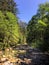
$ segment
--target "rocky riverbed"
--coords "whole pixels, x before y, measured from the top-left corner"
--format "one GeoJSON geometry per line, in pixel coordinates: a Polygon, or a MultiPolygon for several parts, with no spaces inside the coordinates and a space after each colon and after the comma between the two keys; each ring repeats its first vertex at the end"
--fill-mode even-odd
{"type": "Polygon", "coordinates": [[[27,47],[26,48],[22,46],[22,47],[20,47],[15,50],[19,52],[18,55],[15,55],[15,57],[14,58],[2,58],[2,60],[0,61],[0,65],[49,65],[49,53],[43,53],[39,50],[38,49],[28,48],[27,47]],[[25,52],[25,53],[22,53],[22,52],[25,52]],[[23,47],[23,48],[22,47],[23,47]],[[21,52],[21,53],[20,53],[21,52]]]}

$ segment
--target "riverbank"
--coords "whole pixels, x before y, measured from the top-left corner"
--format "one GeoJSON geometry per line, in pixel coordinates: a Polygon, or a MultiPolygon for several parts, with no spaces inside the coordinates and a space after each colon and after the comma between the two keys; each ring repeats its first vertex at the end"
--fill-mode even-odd
{"type": "Polygon", "coordinates": [[[39,49],[28,48],[30,47],[27,48],[23,47],[22,49],[22,45],[21,47],[18,47],[14,49],[10,48],[9,49],[7,48],[6,47],[5,51],[0,51],[0,65],[49,65],[49,53],[44,53],[38,50],[39,49]],[[24,50],[24,48],[25,48],[25,49],[24,50]]]}

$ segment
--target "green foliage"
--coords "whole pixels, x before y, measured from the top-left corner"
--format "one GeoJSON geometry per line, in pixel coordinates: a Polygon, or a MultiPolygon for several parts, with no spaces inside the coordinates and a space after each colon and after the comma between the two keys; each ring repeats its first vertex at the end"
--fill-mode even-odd
{"type": "Polygon", "coordinates": [[[11,12],[15,14],[17,13],[17,6],[15,2],[13,1],[15,0],[0,0],[0,10],[3,12],[7,11],[11,12]]]}
{"type": "Polygon", "coordinates": [[[21,37],[19,42],[21,42],[21,44],[25,44],[26,42],[26,31],[27,23],[21,21],[17,22],[19,23],[20,29],[20,37],[21,37]]]}
{"type": "MultiPolygon", "coordinates": [[[[14,15],[10,12],[6,12],[6,15],[4,15],[0,10],[0,42],[2,42],[2,44],[6,44],[3,46],[7,46],[6,47],[12,44],[12,45],[16,45],[16,43],[18,43],[20,37],[19,28],[18,21],[17,23],[18,20],[15,15],[14,15]]],[[[1,44],[1,46],[2,46],[2,45],[1,44]]]]}
{"type": "Polygon", "coordinates": [[[43,51],[49,51],[49,24],[45,30],[43,42],[43,47],[41,48],[44,48],[43,51]]]}
{"type": "Polygon", "coordinates": [[[43,26],[47,26],[46,23],[41,20],[40,20],[37,22],[43,25],[43,26]]]}
{"type": "Polygon", "coordinates": [[[49,2],[45,2],[47,3],[41,4],[39,5],[38,12],[42,18],[43,17],[47,14],[48,14],[49,10],[49,2]]]}
{"type": "Polygon", "coordinates": [[[48,51],[49,49],[49,40],[48,42],[49,38],[48,35],[49,37],[49,3],[44,3],[46,4],[40,4],[39,8],[36,15],[35,14],[29,22],[27,28],[27,43],[32,46],[35,47],[37,47],[43,51],[48,51]]]}

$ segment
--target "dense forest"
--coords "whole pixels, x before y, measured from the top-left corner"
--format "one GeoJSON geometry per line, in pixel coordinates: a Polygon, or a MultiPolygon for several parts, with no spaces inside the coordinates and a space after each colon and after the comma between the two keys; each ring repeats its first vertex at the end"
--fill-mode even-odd
{"type": "Polygon", "coordinates": [[[40,4],[38,10],[37,9],[37,14],[32,17],[28,24],[27,29],[27,43],[32,46],[36,48],[38,48],[43,51],[49,51],[49,3],[47,2],[43,4],[40,4]]]}
{"type": "Polygon", "coordinates": [[[7,47],[12,47],[10,46],[14,47],[12,46],[17,46],[17,44],[25,44],[26,43],[34,48],[38,48],[43,51],[49,51],[49,3],[45,2],[47,3],[41,4],[39,5],[36,15],[32,16],[32,17],[28,24],[26,24],[26,23],[19,20],[17,16],[17,14],[18,10],[17,5],[14,1],[15,0],[0,0],[0,49],[3,49],[7,47]]]}
{"type": "MultiPolygon", "coordinates": [[[[14,0],[0,0],[0,49],[5,49],[6,47],[15,46],[18,44],[20,44],[24,42],[25,42],[24,40],[24,36],[26,39],[25,34],[25,27],[21,26],[20,25],[18,22],[17,11],[18,11],[16,3],[15,4],[14,0]],[[23,41],[23,42],[22,42],[22,41],[23,41]]],[[[25,25],[25,24],[26,23],[22,24],[25,25]]]]}

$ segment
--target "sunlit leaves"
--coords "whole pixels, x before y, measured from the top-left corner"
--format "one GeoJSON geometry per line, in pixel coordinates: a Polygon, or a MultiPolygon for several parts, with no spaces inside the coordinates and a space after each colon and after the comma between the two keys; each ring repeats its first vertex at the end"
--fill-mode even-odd
{"type": "Polygon", "coordinates": [[[38,20],[38,24],[39,23],[44,26],[47,26],[47,24],[41,20],[38,20]]]}
{"type": "MultiPolygon", "coordinates": [[[[3,36],[5,33],[5,37],[3,38],[7,37],[5,38],[8,39],[9,38],[8,42],[9,40],[12,41],[13,39],[13,43],[15,39],[16,44],[19,40],[20,35],[18,34],[20,34],[19,31],[19,27],[17,17],[10,12],[6,12],[6,17],[0,10],[0,33],[3,33],[3,36]],[[18,41],[17,39],[18,37],[18,41]]],[[[7,41],[8,40],[6,40],[6,41],[7,41]]]]}

